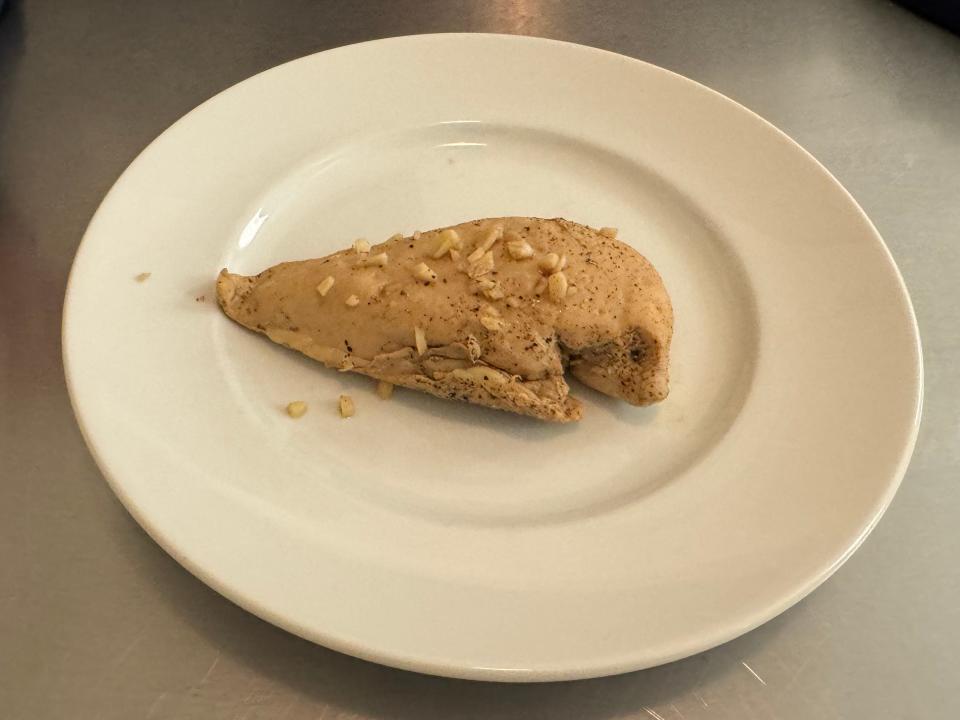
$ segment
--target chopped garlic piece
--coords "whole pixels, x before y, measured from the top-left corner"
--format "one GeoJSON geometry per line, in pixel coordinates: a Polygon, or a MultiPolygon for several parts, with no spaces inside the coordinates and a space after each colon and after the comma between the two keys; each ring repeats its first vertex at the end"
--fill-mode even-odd
{"type": "Polygon", "coordinates": [[[413,268],[413,275],[419,280],[426,283],[431,283],[437,281],[437,273],[435,272],[428,266],[422,262],[413,268]]]}
{"type": "Polygon", "coordinates": [[[326,296],[329,291],[335,283],[335,278],[332,276],[327,276],[321,283],[316,286],[316,290],[318,294],[322,297],[326,296]]]}
{"type": "Polygon", "coordinates": [[[501,319],[499,310],[495,307],[486,303],[480,310],[480,315],[479,319],[481,324],[487,329],[495,332],[499,332],[503,330],[507,327],[507,323],[501,319]]]}
{"type": "Polygon", "coordinates": [[[503,226],[497,225],[489,231],[484,239],[468,257],[468,262],[475,263],[501,238],[503,234],[503,226]]]}
{"type": "Polygon", "coordinates": [[[480,323],[487,329],[494,332],[501,332],[505,327],[505,322],[500,318],[489,315],[482,315],[480,318],[480,323]]]}
{"type": "Polygon", "coordinates": [[[538,266],[541,271],[547,274],[553,273],[557,268],[561,258],[555,253],[548,253],[542,257],[538,262],[538,266]]]}
{"type": "Polygon", "coordinates": [[[498,284],[494,284],[494,286],[484,290],[483,293],[488,299],[496,300],[502,299],[506,296],[503,290],[498,284]]]}
{"type": "Polygon", "coordinates": [[[532,257],[534,253],[532,246],[525,240],[521,239],[517,239],[506,244],[507,251],[514,260],[520,260],[532,257]]]}
{"type": "Polygon", "coordinates": [[[286,412],[291,418],[298,419],[302,417],[307,412],[308,406],[306,402],[297,400],[289,403],[286,407],[286,412]]]}
{"type": "Polygon", "coordinates": [[[391,398],[395,387],[392,383],[382,380],[377,382],[376,393],[382,400],[387,400],[391,398]]]}
{"type": "Polygon", "coordinates": [[[469,277],[476,279],[488,273],[494,269],[495,265],[492,251],[486,251],[480,259],[474,262],[469,266],[468,271],[469,277]]]}
{"type": "Polygon", "coordinates": [[[418,230],[417,230],[413,232],[412,238],[414,241],[418,241],[421,237],[422,233],[418,230]]]}
{"type": "Polygon", "coordinates": [[[449,240],[441,238],[436,248],[431,255],[432,258],[437,259],[441,258],[448,253],[451,249],[451,245],[449,240]]]}
{"type": "Polygon", "coordinates": [[[441,239],[448,241],[451,247],[457,250],[462,250],[463,248],[462,240],[456,230],[448,228],[441,231],[440,235],[441,239]]]}
{"type": "Polygon", "coordinates": [[[353,246],[354,249],[357,254],[364,254],[369,253],[371,249],[371,245],[365,238],[359,238],[354,241],[353,246]]]}
{"type": "Polygon", "coordinates": [[[424,329],[419,326],[415,326],[415,343],[418,355],[422,355],[427,351],[428,347],[424,329]]]}
{"type": "Polygon", "coordinates": [[[355,407],[353,399],[348,395],[339,395],[338,403],[339,413],[342,418],[347,418],[352,417],[355,413],[355,407]]]}
{"type": "Polygon", "coordinates": [[[507,298],[505,302],[508,306],[512,308],[518,308],[521,304],[520,300],[516,297],[510,296],[512,297],[507,298]]]}
{"type": "Polygon", "coordinates": [[[459,262],[461,255],[460,251],[452,248],[449,251],[450,258],[455,262],[459,262]]]}
{"type": "Polygon", "coordinates": [[[387,242],[396,241],[401,241],[405,238],[404,237],[403,233],[399,232],[398,232],[389,237],[387,242]]]}
{"type": "Polygon", "coordinates": [[[351,294],[347,299],[346,297],[345,304],[349,307],[355,307],[359,305],[360,301],[357,295],[351,294]]]}
{"type": "Polygon", "coordinates": [[[565,298],[568,290],[568,282],[564,272],[556,272],[549,277],[548,284],[548,292],[550,297],[554,302],[559,303],[565,298]]]}
{"type": "Polygon", "coordinates": [[[375,255],[363,257],[357,264],[356,267],[384,267],[388,264],[389,258],[385,252],[382,252],[375,255]]]}
{"type": "Polygon", "coordinates": [[[463,245],[459,234],[450,227],[440,232],[438,245],[432,255],[435,259],[440,258],[452,250],[461,251],[463,245]]]}
{"type": "Polygon", "coordinates": [[[614,227],[602,227],[599,231],[600,234],[604,236],[612,239],[617,237],[618,233],[618,229],[614,227]]]}

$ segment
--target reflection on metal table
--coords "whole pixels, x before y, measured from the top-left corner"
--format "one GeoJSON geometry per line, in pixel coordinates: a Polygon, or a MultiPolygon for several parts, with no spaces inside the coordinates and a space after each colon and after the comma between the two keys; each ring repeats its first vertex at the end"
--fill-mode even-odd
{"type": "Polygon", "coordinates": [[[654,718],[953,718],[960,710],[955,691],[960,681],[960,575],[953,509],[960,500],[960,431],[958,349],[960,245],[953,241],[960,221],[960,39],[892,4],[869,2],[612,2],[597,4],[568,1],[305,3],[210,2],[189,4],[149,3],[132,8],[101,0],[80,3],[28,0],[10,3],[0,18],[0,404],[4,408],[0,440],[0,697],[9,718],[192,718],[654,718]],[[609,49],[666,67],[721,91],[772,121],[816,155],[856,197],[883,234],[911,292],[924,343],[926,374],[924,423],[911,467],[889,512],[859,552],[824,587],[772,622],[724,646],[674,664],[621,676],[569,683],[520,686],[453,681],[393,670],[346,657],[286,634],[230,604],[187,573],[145,535],[112,495],[83,444],[67,399],[60,360],[59,323],[66,278],[80,235],[106,191],[139,150],[186,111],[235,82],[286,60],[339,45],[393,35],[446,31],[508,32],[558,38],[609,49]]]}

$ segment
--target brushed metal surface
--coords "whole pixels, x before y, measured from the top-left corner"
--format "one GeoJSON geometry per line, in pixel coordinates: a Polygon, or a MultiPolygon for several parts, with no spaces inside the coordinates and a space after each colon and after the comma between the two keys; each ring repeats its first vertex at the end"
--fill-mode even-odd
{"type": "Polygon", "coordinates": [[[960,39],[885,1],[706,1],[374,0],[369,2],[220,0],[169,2],[13,0],[0,19],[0,716],[7,718],[326,718],[637,718],[663,720],[770,718],[953,718],[960,714],[960,536],[955,519],[960,492],[960,39]],[[111,494],[82,442],[67,400],[60,359],[59,324],[67,272],[84,228],[105,192],[139,150],[184,112],[237,81],[288,59],[344,44],[393,35],[445,31],[488,31],[538,35],[589,44],[651,61],[702,82],[756,110],[812,151],[851,191],[884,235],[911,291],[924,343],[926,374],[924,422],[912,464],[891,509],[860,551],[824,586],[784,615],[728,645],[674,664],[618,677],[561,684],[513,686],[446,680],[392,670],[342,656],[293,637],[236,608],[193,578],[146,537],[111,494]]]}

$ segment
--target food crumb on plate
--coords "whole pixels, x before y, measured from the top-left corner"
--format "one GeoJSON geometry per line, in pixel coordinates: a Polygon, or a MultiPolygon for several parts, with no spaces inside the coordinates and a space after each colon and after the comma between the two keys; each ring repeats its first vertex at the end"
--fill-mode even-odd
{"type": "Polygon", "coordinates": [[[299,400],[288,403],[286,407],[286,412],[291,418],[298,419],[302,417],[308,411],[308,406],[306,402],[299,400]]]}

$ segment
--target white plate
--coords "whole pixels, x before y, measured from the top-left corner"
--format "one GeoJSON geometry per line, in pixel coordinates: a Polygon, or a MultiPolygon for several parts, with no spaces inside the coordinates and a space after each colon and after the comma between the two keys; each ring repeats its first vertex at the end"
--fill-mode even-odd
{"type": "Polygon", "coordinates": [[[876,231],[849,195],[811,156],[766,122],[723,96],[655,66],[586,47],[529,38],[480,35],[437,35],[389,39],[329,51],[282,65],[225,91],[183,118],[146,149],[111,190],[85,235],[71,276],[64,315],[64,354],[72,399],[86,439],[113,489],[145,529],[184,566],[224,595],[272,623],[343,652],[403,668],[467,678],[527,681],[589,677],[651,666],[715,646],[773,617],[816,587],[859,545],[887,506],[905,470],[917,431],[921,396],[921,360],[915,319],[899,273],[876,231]],[[212,280],[222,266],[247,274],[283,260],[325,255],[361,235],[377,239],[488,215],[564,216],[593,226],[612,225],[659,268],[676,308],[672,393],[660,407],[635,409],[577,387],[587,406],[582,423],[559,427],[405,391],[383,403],[365,378],[331,372],[227,321],[213,302],[212,280]],[[343,422],[333,408],[343,390],[356,398],[357,417],[343,422]],[[295,423],[281,410],[293,398],[310,402],[310,413],[295,423]]]}

